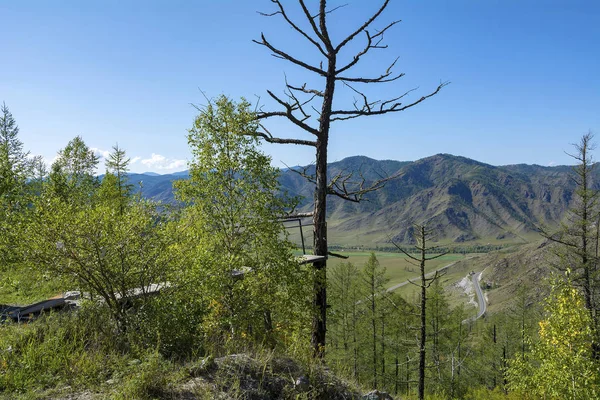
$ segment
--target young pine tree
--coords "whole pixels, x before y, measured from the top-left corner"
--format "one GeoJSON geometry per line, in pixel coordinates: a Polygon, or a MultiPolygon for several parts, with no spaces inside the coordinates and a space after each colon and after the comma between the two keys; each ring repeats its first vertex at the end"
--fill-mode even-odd
{"type": "Polygon", "coordinates": [[[359,270],[355,265],[349,262],[342,262],[332,268],[330,272],[329,282],[330,298],[331,306],[330,310],[331,344],[328,348],[328,359],[338,364],[340,368],[352,369],[354,377],[357,378],[358,360],[357,330],[358,318],[358,303],[361,299],[359,289],[359,270]]]}
{"type": "Polygon", "coordinates": [[[3,103],[0,109],[0,195],[4,207],[15,207],[24,190],[27,179],[30,175],[31,171],[31,164],[28,159],[29,152],[23,151],[23,143],[18,139],[19,128],[15,120],[7,106],[3,103]]]}
{"type": "Polygon", "coordinates": [[[380,334],[382,318],[382,314],[385,312],[387,305],[383,298],[388,294],[385,290],[385,285],[389,280],[386,276],[385,268],[381,266],[374,253],[372,253],[364,266],[362,277],[365,297],[364,301],[369,323],[370,337],[371,337],[370,344],[372,351],[372,388],[378,388],[378,379],[382,374],[378,372],[380,361],[385,355],[377,349],[379,344],[386,339],[380,334]]]}
{"type": "Polygon", "coordinates": [[[133,190],[133,185],[129,184],[127,175],[129,168],[130,158],[127,157],[125,150],[121,149],[118,145],[113,146],[113,150],[109,155],[105,162],[107,170],[100,188],[101,195],[105,200],[115,202],[121,214],[131,199],[131,195],[133,190]]]}

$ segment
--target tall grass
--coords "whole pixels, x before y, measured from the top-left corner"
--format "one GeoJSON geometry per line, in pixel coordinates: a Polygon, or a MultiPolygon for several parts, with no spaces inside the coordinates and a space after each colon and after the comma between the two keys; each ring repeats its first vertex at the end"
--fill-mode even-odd
{"type": "Polygon", "coordinates": [[[50,314],[30,324],[0,324],[0,391],[22,392],[36,388],[45,388],[61,386],[84,387],[96,386],[105,381],[112,375],[114,368],[120,364],[119,360],[123,357],[113,337],[110,321],[101,311],[86,308],[77,313],[50,314]]]}

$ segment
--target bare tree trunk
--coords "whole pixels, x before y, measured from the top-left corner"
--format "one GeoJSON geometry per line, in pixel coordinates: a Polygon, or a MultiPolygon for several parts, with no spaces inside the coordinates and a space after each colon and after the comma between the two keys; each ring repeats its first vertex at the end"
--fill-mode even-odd
{"type": "Polygon", "coordinates": [[[386,383],[385,372],[386,374],[385,367],[385,313],[382,313],[381,324],[381,379],[381,383],[382,387],[385,387],[386,383]]]}
{"type": "Polygon", "coordinates": [[[406,356],[406,394],[409,395],[410,393],[410,372],[409,365],[410,359],[408,353],[406,356]]]}
{"type": "MultiPolygon", "coordinates": [[[[421,284],[421,309],[420,318],[421,322],[420,331],[419,360],[419,381],[418,392],[419,400],[424,400],[425,376],[426,338],[426,294],[427,284],[425,274],[425,246],[421,246],[421,260],[420,264],[421,284]]],[[[424,235],[424,227],[423,229],[423,237],[424,235]]]]}
{"type": "Polygon", "coordinates": [[[354,296],[353,301],[352,317],[353,345],[354,363],[353,367],[354,379],[358,379],[358,356],[357,337],[356,324],[357,320],[356,311],[356,296],[354,296]]]}
{"type": "Polygon", "coordinates": [[[375,297],[376,295],[375,278],[373,274],[371,281],[371,291],[370,295],[371,299],[371,313],[372,311],[371,319],[372,329],[373,351],[373,389],[377,388],[377,356],[376,325],[376,302],[375,297]]]}
{"type": "Polygon", "coordinates": [[[419,257],[410,254],[396,243],[392,242],[393,245],[405,255],[414,261],[418,263],[420,270],[420,283],[416,285],[421,288],[420,305],[420,327],[419,350],[419,369],[418,396],[419,400],[424,400],[425,382],[426,354],[426,307],[427,299],[426,292],[430,285],[439,278],[439,274],[437,270],[432,278],[426,278],[425,269],[426,262],[443,256],[445,253],[435,255],[427,257],[427,250],[434,250],[436,247],[427,248],[427,243],[431,238],[431,230],[427,229],[425,225],[421,225],[415,224],[415,236],[417,243],[416,247],[420,252],[419,257]]]}
{"type": "MultiPolygon", "coordinates": [[[[328,75],[321,115],[319,133],[316,143],[316,169],[315,176],[316,182],[314,196],[314,213],[313,217],[314,235],[314,255],[327,257],[328,253],[326,216],[326,205],[328,190],[327,167],[327,150],[333,97],[335,86],[335,54],[329,58],[328,75]]],[[[314,305],[316,309],[313,317],[312,328],[312,343],[315,356],[322,358],[325,350],[327,302],[326,261],[321,261],[314,264],[316,270],[314,286],[314,305]]]]}

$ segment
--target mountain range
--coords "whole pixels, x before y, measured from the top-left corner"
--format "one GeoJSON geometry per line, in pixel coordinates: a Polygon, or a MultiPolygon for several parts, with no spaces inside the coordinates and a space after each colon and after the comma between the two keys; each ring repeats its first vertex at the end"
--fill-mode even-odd
{"type": "MultiPolygon", "coordinates": [[[[426,223],[435,233],[434,240],[441,244],[460,243],[497,244],[524,243],[538,238],[537,228],[541,226],[557,226],[572,205],[575,185],[571,178],[572,166],[547,167],[523,164],[502,166],[494,166],[463,157],[446,154],[438,154],[412,162],[405,162],[389,160],[376,160],[362,156],[351,157],[329,164],[328,173],[332,176],[354,173],[353,179],[364,180],[365,187],[383,177],[392,177],[383,188],[367,194],[361,203],[348,202],[335,196],[328,197],[328,228],[330,245],[373,248],[389,246],[390,241],[408,244],[413,243],[413,224],[426,223]]],[[[168,202],[173,201],[172,180],[184,179],[188,176],[185,171],[175,174],[165,175],[129,174],[131,184],[142,181],[142,196],[168,202]]],[[[290,195],[302,197],[298,211],[311,211],[313,185],[297,172],[314,173],[314,166],[282,170],[280,178],[281,188],[290,195]]],[[[600,175],[596,169],[592,178],[593,182],[600,182],[600,175]]]]}

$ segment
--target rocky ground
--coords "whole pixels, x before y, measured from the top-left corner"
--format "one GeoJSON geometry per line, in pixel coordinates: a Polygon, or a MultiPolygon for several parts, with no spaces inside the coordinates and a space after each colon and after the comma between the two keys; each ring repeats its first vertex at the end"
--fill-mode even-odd
{"type": "MultiPolygon", "coordinates": [[[[235,354],[224,357],[201,359],[187,368],[187,376],[182,378],[178,383],[156,388],[147,395],[149,399],[201,400],[216,399],[265,400],[278,399],[371,400],[394,400],[389,394],[375,390],[367,393],[362,392],[353,385],[337,377],[325,367],[303,367],[293,360],[286,358],[257,359],[244,354],[235,354]]],[[[118,385],[118,382],[108,382],[105,391],[100,393],[89,391],[68,394],[69,388],[64,388],[62,395],[52,394],[42,395],[38,398],[64,400],[99,400],[113,397],[110,386],[118,385]]]]}

